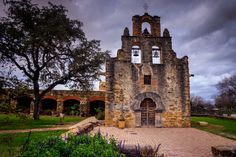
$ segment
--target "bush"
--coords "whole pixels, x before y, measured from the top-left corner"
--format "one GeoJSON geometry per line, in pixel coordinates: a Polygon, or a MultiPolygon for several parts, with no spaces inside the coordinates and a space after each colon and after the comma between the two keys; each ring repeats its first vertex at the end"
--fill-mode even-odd
{"type": "Polygon", "coordinates": [[[124,153],[126,156],[127,157],[164,157],[164,154],[160,154],[159,151],[160,145],[161,145],[160,143],[157,147],[147,146],[141,147],[139,144],[134,146],[128,146],[124,147],[125,143],[124,142],[126,141],[121,141],[118,146],[120,152],[124,153]]]}
{"type": "Polygon", "coordinates": [[[105,116],[105,112],[104,111],[102,112],[97,112],[99,113],[95,116],[96,118],[96,119],[100,120],[104,120],[105,116]]]}
{"type": "Polygon", "coordinates": [[[47,139],[42,141],[32,142],[23,150],[21,155],[19,156],[22,157],[56,157],[109,157],[116,157],[120,156],[121,157],[126,155],[124,155],[119,153],[116,141],[113,139],[109,139],[108,141],[103,137],[99,134],[92,137],[88,135],[74,136],[69,136],[65,141],[63,140],[59,137],[54,136],[50,137],[47,139]]]}
{"type": "Polygon", "coordinates": [[[41,115],[52,115],[52,110],[48,109],[46,110],[41,111],[41,115]]]}

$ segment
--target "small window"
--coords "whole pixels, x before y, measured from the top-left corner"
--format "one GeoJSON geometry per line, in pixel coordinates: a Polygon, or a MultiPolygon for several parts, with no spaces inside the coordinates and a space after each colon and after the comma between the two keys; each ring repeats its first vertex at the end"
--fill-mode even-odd
{"type": "Polygon", "coordinates": [[[151,85],[151,75],[144,75],[144,84],[147,85],[151,85]]]}

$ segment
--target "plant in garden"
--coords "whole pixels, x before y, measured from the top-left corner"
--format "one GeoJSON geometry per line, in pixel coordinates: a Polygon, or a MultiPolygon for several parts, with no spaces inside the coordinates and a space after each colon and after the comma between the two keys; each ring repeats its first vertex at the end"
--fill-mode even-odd
{"type": "Polygon", "coordinates": [[[125,139],[124,141],[120,141],[119,146],[118,144],[119,151],[123,153],[128,157],[164,157],[164,154],[160,154],[159,151],[159,149],[161,144],[160,143],[157,147],[147,146],[141,147],[139,144],[135,145],[135,148],[131,147],[125,147],[125,139]]]}
{"type": "Polygon", "coordinates": [[[16,98],[20,95],[25,95],[29,89],[28,88],[27,84],[24,83],[17,78],[15,77],[11,77],[9,73],[5,76],[4,77],[3,72],[0,72],[0,74],[3,76],[0,76],[0,95],[1,93],[0,100],[0,112],[9,113],[16,113],[20,111],[21,112],[25,110],[23,107],[18,107],[17,109],[15,105],[13,105],[16,98]]]}
{"type": "Polygon", "coordinates": [[[74,104],[74,105],[70,107],[70,114],[73,115],[80,115],[80,104],[78,103],[76,104],[74,104]]]}
{"type": "Polygon", "coordinates": [[[105,116],[105,112],[100,109],[101,108],[97,108],[94,110],[98,113],[95,115],[96,119],[100,120],[104,120],[105,116]]]}
{"type": "Polygon", "coordinates": [[[111,138],[107,140],[100,134],[96,134],[94,137],[84,134],[85,135],[75,136],[69,135],[65,141],[59,137],[53,136],[41,141],[35,142],[31,142],[19,157],[36,157],[40,156],[55,157],[55,156],[60,157],[119,157],[126,156],[118,151],[117,143],[114,138],[111,138]]]}

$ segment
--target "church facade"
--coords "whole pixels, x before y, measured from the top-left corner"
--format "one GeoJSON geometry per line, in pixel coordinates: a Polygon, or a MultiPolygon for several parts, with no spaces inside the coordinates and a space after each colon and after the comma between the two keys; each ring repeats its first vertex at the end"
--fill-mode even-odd
{"type": "Polygon", "coordinates": [[[133,26],[131,35],[128,28],[126,27],[121,38],[122,42],[122,46],[117,52],[117,57],[107,59],[106,64],[106,83],[105,106],[105,126],[117,126],[120,117],[124,117],[126,127],[190,127],[190,99],[188,57],[186,56],[180,59],[176,57],[176,54],[172,48],[172,44],[171,37],[168,30],[166,29],[161,33],[160,17],[156,16],[152,16],[147,13],[141,16],[137,15],[132,17],[133,26]],[[150,24],[150,30],[142,28],[145,23],[150,24]]]}

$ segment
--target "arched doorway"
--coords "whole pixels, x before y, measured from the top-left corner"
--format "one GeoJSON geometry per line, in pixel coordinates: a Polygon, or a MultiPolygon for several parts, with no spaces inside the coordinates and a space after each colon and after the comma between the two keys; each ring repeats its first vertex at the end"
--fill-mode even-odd
{"type": "Polygon", "coordinates": [[[33,100],[34,99],[29,96],[25,95],[22,96],[18,97],[17,99],[16,110],[20,112],[29,113],[30,113],[30,105],[33,100]]]}
{"type": "Polygon", "coordinates": [[[42,108],[42,114],[47,115],[51,115],[56,111],[57,107],[57,101],[55,99],[49,98],[44,98],[41,102],[42,106],[41,110],[42,108]]]}
{"type": "Polygon", "coordinates": [[[149,127],[151,126],[155,126],[155,110],[156,106],[155,102],[151,99],[149,98],[145,98],[141,103],[140,107],[141,111],[141,126],[145,126],[149,127]]]}
{"type": "Polygon", "coordinates": [[[75,99],[67,99],[69,100],[65,100],[63,104],[63,113],[65,113],[67,115],[79,115],[80,113],[80,101],[79,101],[75,99]]]}
{"type": "Polygon", "coordinates": [[[98,114],[98,110],[100,110],[100,112],[104,112],[105,108],[105,102],[100,100],[96,100],[92,101],[88,104],[90,104],[90,110],[89,114],[92,116],[94,116],[98,114]]]}

